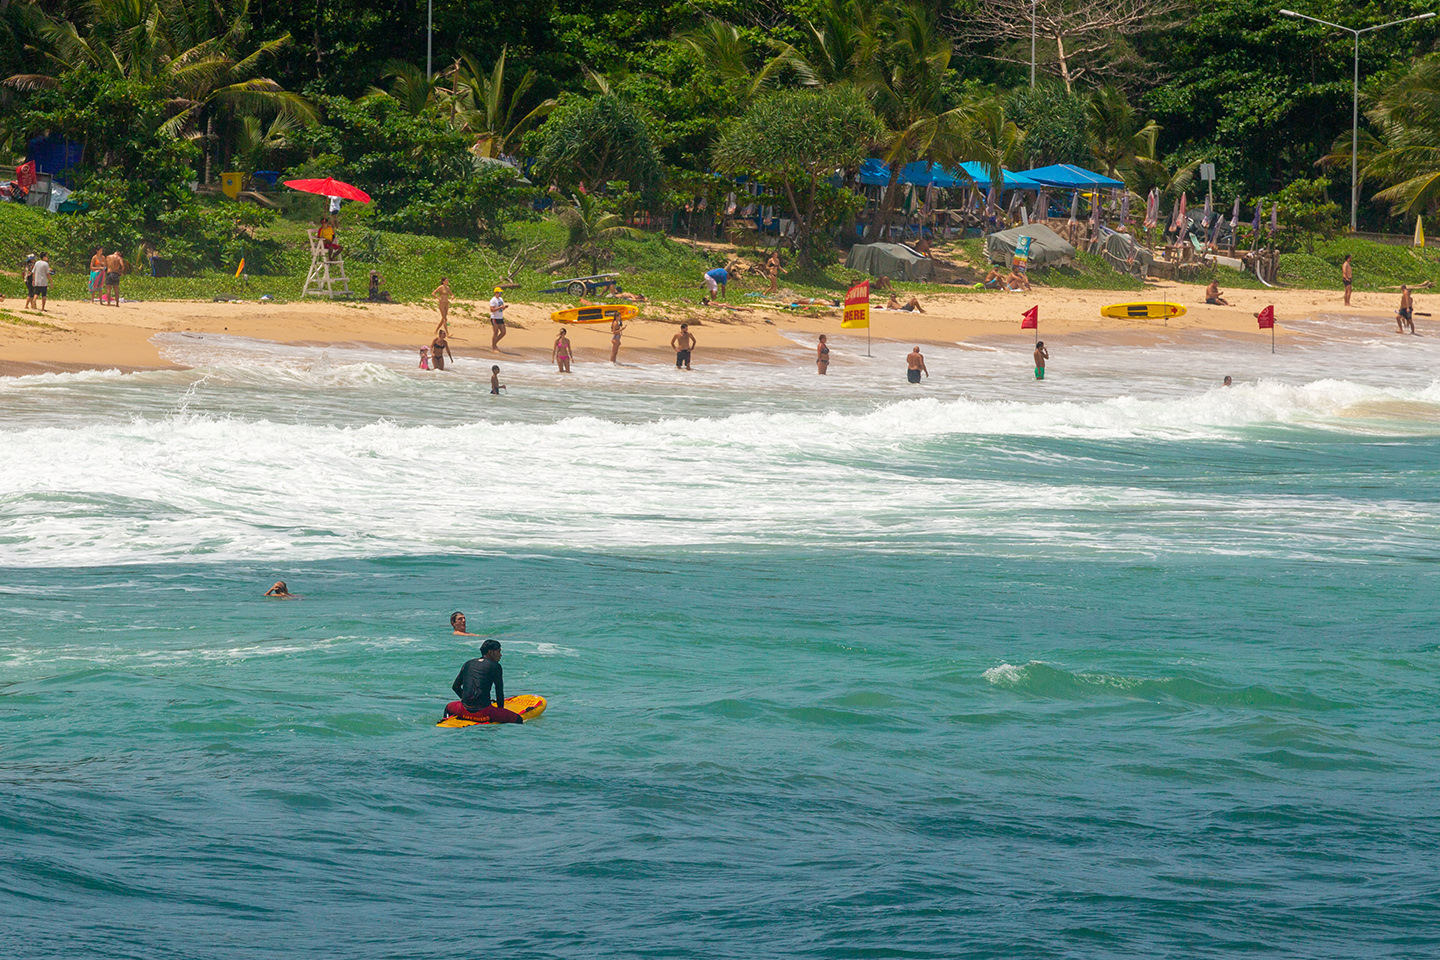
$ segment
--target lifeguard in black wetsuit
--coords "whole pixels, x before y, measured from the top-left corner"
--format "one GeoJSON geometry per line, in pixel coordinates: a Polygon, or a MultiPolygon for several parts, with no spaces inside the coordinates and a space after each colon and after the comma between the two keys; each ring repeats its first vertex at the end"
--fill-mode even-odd
{"type": "Polygon", "coordinates": [[[487,638],[480,647],[481,657],[466,662],[452,685],[452,689],[460,699],[447,705],[446,715],[476,720],[487,720],[493,723],[524,723],[523,718],[517,713],[504,708],[503,672],[500,662],[502,653],[500,642],[487,638]],[[493,685],[494,691],[493,706],[490,692],[493,685]]]}

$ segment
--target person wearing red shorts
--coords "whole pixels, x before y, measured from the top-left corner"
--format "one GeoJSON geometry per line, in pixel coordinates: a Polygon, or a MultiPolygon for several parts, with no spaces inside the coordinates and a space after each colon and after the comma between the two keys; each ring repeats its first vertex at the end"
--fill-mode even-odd
{"type": "Polygon", "coordinates": [[[452,685],[452,689],[460,699],[447,705],[446,715],[472,720],[496,723],[524,723],[523,718],[517,713],[504,708],[503,673],[500,663],[502,653],[500,642],[488,638],[480,646],[481,657],[466,662],[452,685]],[[490,691],[493,685],[494,692],[493,704],[490,691]]]}

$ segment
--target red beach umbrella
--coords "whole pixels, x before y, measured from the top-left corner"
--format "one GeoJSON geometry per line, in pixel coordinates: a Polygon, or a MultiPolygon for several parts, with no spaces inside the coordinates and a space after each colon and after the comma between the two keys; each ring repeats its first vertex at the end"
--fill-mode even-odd
{"type": "Polygon", "coordinates": [[[330,178],[323,179],[309,179],[285,181],[286,186],[303,192],[367,203],[371,202],[371,197],[364,191],[350,184],[330,178]]]}

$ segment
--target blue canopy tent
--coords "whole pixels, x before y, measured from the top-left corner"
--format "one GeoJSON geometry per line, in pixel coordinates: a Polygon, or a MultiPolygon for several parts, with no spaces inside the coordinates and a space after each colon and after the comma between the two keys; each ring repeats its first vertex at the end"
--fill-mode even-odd
{"type": "MultiPolygon", "coordinates": [[[[1114,189],[1125,188],[1124,183],[1101,174],[1068,164],[1056,164],[1049,166],[1025,171],[1023,175],[1038,185],[1047,187],[1071,189],[1083,187],[1093,187],[1114,189]]],[[[1007,173],[1007,184],[1010,179],[1007,173]]]]}
{"type": "MultiPolygon", "coordinates": [[[[983,190],[990,188],[990,177],[984,166],[977,162],[967,162],[948,170],[939,164],[916,161],[903,166],[898,182],[903,185],[924,186],[933,185],[941,189],[966,188],[973,184],[983,190]]],[[[862,184],[873,186],[889,185],[890,180],[890,168],[883,160],[867,159],[862,165],[859,179],[862,184]]],[[[1004,189],[1040,189],[1042,184],[1034,179],[1029,172],[1021,173],[1003,169],[1004,189]]]]}

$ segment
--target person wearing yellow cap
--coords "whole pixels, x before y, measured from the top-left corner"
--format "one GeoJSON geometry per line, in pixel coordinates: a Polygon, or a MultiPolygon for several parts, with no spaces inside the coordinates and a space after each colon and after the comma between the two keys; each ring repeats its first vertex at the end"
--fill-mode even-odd
{"type": "Polygon", "coordinates": [[[504,314],[506,303],[502,295],[502,288],[497,286],[494,290],[494,295],[489,303],[491,321],[492,325],[492,351],[498,351],[498,343],[506,334],[506,326],[504,314]]]}

